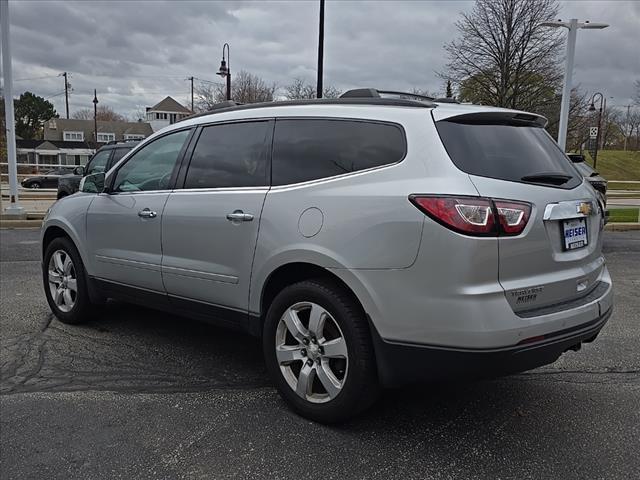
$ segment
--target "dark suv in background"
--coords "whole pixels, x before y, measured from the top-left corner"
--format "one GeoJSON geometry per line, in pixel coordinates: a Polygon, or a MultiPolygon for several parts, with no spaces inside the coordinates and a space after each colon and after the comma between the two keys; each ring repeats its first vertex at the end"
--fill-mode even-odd
{"type": "Polygon", "coordinates": [[[581,175],[583,176],[598,193],[598,195],[604,206],[606,206],[607,180],[603,177],[587,163],[584,155],[576,153],[567,153],[567,155],[581,175]]]}
{"type": "Polygon", "coordinates": [[[63,176],[59,178],[58,185],[57,200],[69,195],[78,191],[80,182],[83,176],[95,173],[108,171],[112,166],[138,144],[138,141],[128,141],[128,142],[108,144],[99,149],[88,162],[86,166],[81,166],[77,167],[73,170],[73,174],[63,176]]]}

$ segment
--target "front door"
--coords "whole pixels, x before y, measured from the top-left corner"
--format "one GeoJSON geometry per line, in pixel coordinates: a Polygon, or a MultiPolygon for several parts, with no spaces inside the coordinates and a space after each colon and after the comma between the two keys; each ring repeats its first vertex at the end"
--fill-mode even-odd
{"type": "Polygon", "coordinates": [[[139,287],[156,292],[164,292],[161,271],[161,221],[164,208],[175,179],[178,162],[191,130],[182,130],[160,137],[143,147],[133,155],[105,182],[108,187],[108,193],[99,193],[89,207],[87,218],[87,236],[89,250],[92,254],[93,267],[92,274],[96,277],[129,286],[139,287]]]}
{"type": "MultiPolygon", "coordinates": [[[[163,278],[166,289],[175,303],[185,298],[246,313],[248,308],[249,282],[263,204],[268,190],[268,169],[273,122],[266,120],[205,126],[198,138],[185,176],[183,189],[176,188],[167,201],[162,222],[163,252],[163,278]]],[[[219,311],[212,307],[211,312],[219,311]]]]}

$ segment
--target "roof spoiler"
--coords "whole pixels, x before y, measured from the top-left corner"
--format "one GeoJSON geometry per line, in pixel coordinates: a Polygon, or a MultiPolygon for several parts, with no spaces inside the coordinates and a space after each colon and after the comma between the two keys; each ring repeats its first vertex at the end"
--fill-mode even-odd
{"type": "Polygon", "coordinates": [[[465,124],[489,125],[493,124],[498,125],[531,126],[544,128],[548,122],[546,118],[540,115],[528,113],[509,111],[494,111],[492,112],[480,112],[468,113],[457,115],[439,120],[450,122],[465,124]]]}

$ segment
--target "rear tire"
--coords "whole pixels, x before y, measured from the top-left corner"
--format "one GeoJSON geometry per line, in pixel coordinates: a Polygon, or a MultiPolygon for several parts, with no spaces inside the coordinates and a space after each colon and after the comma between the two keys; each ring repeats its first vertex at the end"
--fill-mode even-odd
{"type": "Polygon", "coordinates": [[[315,279],[300,282],[286,287],[274,299],[267,312],[263,333],[263,349],[267,368],[281,395],[293,410],[306,418],[323,423],[333,423],[346,420],[358,414],[373,404],[379,391],[375,360],[368,323],[361,307],[352,295],[339,285],[329,280],[315,279]]]}
{"type": "Polygon", "coordinates": [[[77,324],[87,320],[92,314],[92,305],[89,299],[86,274],[81,258],[74,244],[69,238],[59,237],[52,240],[46,247],[42,269],[43,273],[43,282],[47,301],[52,311],[61,322],[69,324],[77,324]]]}

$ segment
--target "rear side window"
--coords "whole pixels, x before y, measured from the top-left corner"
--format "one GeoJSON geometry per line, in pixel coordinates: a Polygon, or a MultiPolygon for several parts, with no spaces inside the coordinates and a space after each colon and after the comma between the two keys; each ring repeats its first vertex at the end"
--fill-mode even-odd
{"type": "Polygon", "coordinates": [[[209,188],[263,186],[268,185],[267,171],[272,124],[268,121],[236,123],[208,126],[203,129],[193,153],[186,177],[184,188],[209,188]]]}
{"type": "Polygon", "coordinates": [[[275,129],[272,165],[272,185],[291,184],[330,177],[395,163],[402,160],[406,151],[406,144],[404,134],[401,128],[393,124],[348,120],[290,119],[292,120],[277,120],[275,129]]]}
{"type": "Polygon", "coordinates": [[[469,174],[510,181],[523,182],[525,177],[547,173],[562,174],[570,177],[564,184],[554,186],[565,188],[573,188],[582,182],[571,162],[542,127],[527,125],[464,123],[449,121],[438,121],[436,126],[443,143],[451,159],[459,169],[469,174]]]}
{"type": "Polygon", "coordinates": [[[117,148],[119,149],[114,149],[114,152],[111,161],[111,165],[113,165],[116,163],[128,153],[131,149],[129,148],[117,148]]]}

